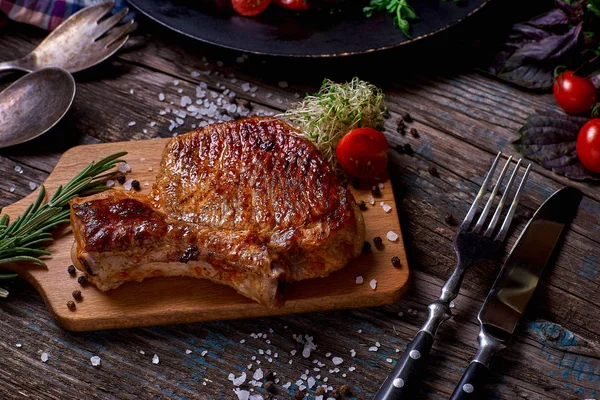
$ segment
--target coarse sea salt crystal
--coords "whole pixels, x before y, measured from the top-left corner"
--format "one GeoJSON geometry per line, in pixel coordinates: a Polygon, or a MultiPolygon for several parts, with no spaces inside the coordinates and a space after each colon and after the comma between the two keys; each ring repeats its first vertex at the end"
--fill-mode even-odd
{"type": "Polygon", "coordinates": [[[353,365],[352,367],[350,367],[347,369],[351,372],[352,372],[356,369],[353,365]]]}
{"type": "Polygon", "coordinates": [[[48,361],[48,357],[49,358],[47,353],[45,352],[43,352],[40,357],[42,362],[46,363],[48,361]]]}
{"type": "Polygon", "coordinates": [[[239,386],[243,384],[245,382],[246,378],[247,377],[245,372],[241,372],[243,373],[238,377],[234,377],[236,376],[232,373],[229,374],[228,379],[228,380],[232,381],[233,385],[235,386],[239,386]]]}
{"type": "Polygon", "coordinates": [[[22,343],[17,343],[14,345],[18,348],[21,348],[22,347],[22,343]]]}
{"type": "Polygon", "coordinates": [[[380,188],[378,189],[384,189],[384,183],[379,182],[377,186],[380,188]]]}
{"type": "Polygon", "coordinates": [[[393,360],[391,358],[387,358],[386,361],[389,363],[393,363],[393,360]]]}
{"type": "Polygon", "coordinates": [[[154,354],[152,359],[152,363],[155,364],[159,364],[160,361],[158,355],[154,354]]]}
{"type": "Polygon", "coordinates": [[[355,357],[356,355],[356,351],[353,349],[350,350],[351,357],[355,357]]]}
{"type": "Polygon", "coordinates": [[[188,349],[186,349],[185,352],[187,354],[191,354],[192,352],[192,350],[188,349]]]}
{"type": "Polygon", "coordinates": [[[127,163],[119,163],[117,166],[117,170],[122,173],[126,173],[132,170],[129,164],[127,163]]]}
{"type": "Polygon", "coordinates": [[[29,187],[31,190],[35,190],[37,188],[37,184],[33,182],[31,182],[29,183],[29,187]]]}
{"type": "Polygon", "coordinates": [[[238,400],[248,400],[250,395],[250,392],[246,390],[239,390],[239,389],[236,391],[235,392],[238,398],[238,400]]]}
{"type": "Polygon", "coordinates": [[[166,97],[165,97],[164,93],[159,93],[158,97],[159,101],[164,101],[166,97]]]}
{"type": "Polygon", "coordinates": [[[135,126],[136,124],[136,122],[134,121],[130,121],[128,124],[129,127],[135,126]]]}
{"type": "Polygon", "coordinates": [[[95,366],[99,366],[101,363],[101,358],[97,356],[92,356],[90,359],[92,365],[95,366]]]}
{"type": "Polygon", "coordinates": [[[133,179],[127,179],[123,185],[123,188],[126,190],[130,190],[132,189],[132,185],[133,179]]]}
{"type": "Polygon", "coordinates": [[[372,347],[369,347],[368,351],[372,352],[376,352],[378,351],[378,347],[374,346],[370,346],[372,347]]]}
{"type": "Polygon", "coordinates": [[[283,388],[288,389],[290,388],[292,383],[288,381],[286,384],[282,385],[283,388]]]}
{"type": "Polygon", "coordinates": [[[9,190],[10,193],[11,191],[11,193],[15,192],[16,188],[17,187],[11,186],[9,190]]]}
{"type": "Polygon", "coordinates": [[[363,284],[364,280],[365,279],[361,276],[357,276],[356,279],[356,284],[361,285],[359,284],[363,284]]]}
{"type": "Polygon", "coordinates": [[[184,93],[183,92],[183,89],[179,89],[176,91],[180,94],[184,93]]]}
{"type": "Polygon", "coordinates": [[[173,81],[173,85],[176,86],[178,86],[180,82],[178,82],[180,81],[176,79],[173,81]]]}
{"type": "Polygon", "coordinates": [[[372,195],[368,195],[367,200],[369,204],[373,205],[375,204],[375,200],[373,196],[372,195]]]}
{"type": "Polygon", "coordinates": [[[263,396],[258,394],[254,394],[249,397],[249,400],[264,400],[263,396]]]}
{"type": "Polygon", "coordinates": [[[375,290],[377,286],[377,281],[376,279],[372,279],[369,284],[372,289],[375,290]]]}
{"type": "Polygon", "coordinates": [[[157,123],[155,121],[151,121],[149,125],[152,127],[156,126],[157,123]]]}
{"type": "Polygon", "coordinates": [[[381,344],[378,342],[376,342],[375,345],[377,347],[381,347],[381,344]]]}
{"type": "Polygon", "coordinates": [[[18,166],[15,166],[14,170],[16,171],[14,172],[21,173],[22,175],[23,171],[22,167],[17,165],[18,166]]]}
{"type": "Polygon", "coordinates": [[[130,89],[129,93],[133,95],[134,93],[134,89],[130,89]]]}
{"type": "Polygon", "coordinates": [[[145,351],[141,350],[138,352],[143,355],[145,355],[145,351]]]}
{"type": "Polygon", "coordinates": [[[327,358],[331,356],[331,353],[329,352],[327,353],[326,354],[325,356],[327,357],[327,358]]]}
{"type": "Polygon", "coordinates": [[[254,372],[253,377],[254,380],[259,380],[263,378],[263,373],[262,369],[259,368],[254,372]]]}
{"type": "Polygon", "coordinates": [[[331,359],[333,360],[332,361],[334,365],[339,365],[343,363],[343,359],[339,357],[335,357],[331,359]]]}
{"type": "Polygon", "coordinates": [[[391,231],[389,231],[386,236],[388,240],[394,242],[398,240],[399,236],[395,232],[391,231]]]}
{"type": "Polygon", "coordinates": [[[185,107],[192,104],[192,99],[188,96],[182,96],[180,102],[180,103],[182,107],[185,107]]]}
{"type": "Polygon", "coordinates": [[[209,351],[205,350],[201,352],[201,356],[204,357],[208,352],[209,351]]]}
{"type": "Polygon", "coordinates": [[[200,72],[196,71],[192,71],[190,75],[195,78],[199,77],[201,75],[200,72]]]}
{"type": "Polygon", "coordinates": [[[312,377],[309,377],[307,381],[308,387],[310,390],[316,383],[316,382],[315,378],[311,376],[312,377]]]}
{"type": "Polygon", "coordinates": [[[386,204],[382,202],[381,205],[384,211],[384,212],[389,213],[391,211],[392,207],[387,204],[386,204]]]}
{"type": "Polygon", "coordinates": [[[113,180],[107,180],[106,182],[106,186],[109,187],[113,187],[115,185],[115,181],[113,180]]]}

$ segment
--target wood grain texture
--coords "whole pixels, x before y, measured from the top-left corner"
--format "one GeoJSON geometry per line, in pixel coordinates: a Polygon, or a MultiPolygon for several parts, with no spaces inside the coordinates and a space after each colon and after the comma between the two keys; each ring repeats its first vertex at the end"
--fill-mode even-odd
{"type": "MultiPolygon", "coordinates": [[[[113,61],[76,76],[78,92],[73,108],[57,128],[26,146],[0,150],[0,204],[7,205],[30,193],[29,182],[43,183],[63,152],[77,144],[172,136],[166,117],[157,113],[166,106],[156,98],[161,91],[176,101],[178,87],[191,96],[198,82],[206,82],[213,91],[224,85],[257,110],[280,111],[298,99],[295,95],[317,90],[324,77],[341,80],[357,75],[383,86],[391,113],[385,132],[391,144],[410,143],[416,151],[413,157],[395,154],[390,172],[411,270],[411,284],[405,298],[393,305],[340,311],[92,332],[68,332],[56,325],[38,293],[20,280],[12,283],[12,297],[0,302],[0,398],[192,399],[235,399],[228,373],[254,372],[258,367],[275,371],[283,382],[293,382],[288,390],[279,382],[274,399],[290,399],[298,389],[295,383],[306,372],[333,387],[348,383],[357,399],[370,399],[392,368],[400,353],[426,319],[427,305],[436,298],[456,261],[451,242],[455,228],[444,221],[446,212],[461,220],[497,150],[516,155],[510,143],[527,115],[536,110],[558,111],[551,95],[529,92],[506,84],[479,72],[488,49],[494,46],[494,34],[505,31],[510,22],[523,19],[518,13],[535,2],[493,2],[478,21],[457,27],[453,34],[428,40],[401,51],[360,58],[308,62],[250,56],[244,63],[236,62],[240,54],[192,42],[142,21],[138,36],[113,61]],[[398,117],[407,111],[413,116],[420,138],[399,135],[394,128],[398,117]],[[311,335],[317,347],[308,359],[301,356],[302,346],[292,335],[311,335]],[[102,366],[94,369],[88,360],[93,354],[102,357],[102,366]],[[339,372],[333,372],[332,356],[343,357],[339,372]],[[246,81],[259,88],[253,95],[240,87],[246,81]],[[440,177],[430,176],[428,166],[436,166],[440,177]],[[40,351],[49,353],[49,362],[40,362],[40,351]],[[314,358],[326,365],[315,372],[314,358]],[[151,363],[153,353],[161,357],[158,366],[151,363]],[[251,337],[251,333],[266,333],[268,339],[251,337]],[[367,350],[378,342],[382,345],[376,353],[367,350]],[[192,70],[211,74],[193,78],[192,70]],[[13,169],[19,164],[24,170],[22,175],[13,169]],[[280,88],[279,81],[287,81],[288,88],[280,88]],[[138,121],[135,127],[127,127],[128,121],[138,121]]],[[[544,277],[509,349],[500,354],[493,365],[487,400],[580,400],[600,397],[600,329],[598,325],[600,278],[600,190],[597,185],[574,183],[586,194],[557,261],[544,277]]],[[[447,400],[475,351],[478,326],[476,317],[501,260],[473,267],[468,271],[454,310],[456,316],[441,327],[424,381],[415,400],[447,400]]],[[[535,210],[550,193],[568,181],[535,165],[508,243],[512,244],[525,224],[524,213],[535,210]]],[[[11,24],[0,33],[0,59],[13,58],[34,47],[44,34],[11,24]]],[[[314,399],[315,389],[306,390],[307,399],[314,399]]],[[[269,398],[263,387],[253,392],[269,398]]],[[[14,78],[0,78],[0,86],[14,78]]]]}
{"type": "MultiPolygon", "coordinates": [[[[71,264],[71,249],[75,240],[68,227],[57,233],[55,240],[47,249],[53,254],[46,261],[47,269],[34,266],[10,265],[6,268],[16,272],[39,291],[53,316],[63,328],[74,331],[96,330],[243,318],[248,318],[389,304],[398,301],[405,290],[410,275],[395,206],[387,214],[379,203],[395,204],[391,183],[387,180],[374,206],[367,202],[371,190],[350,188],[357,200],[364,200],[367,204],[364,216],[368,241],[377,236],[384,238],[385,243],[380,249],[373,245],[372,250],[363,254],[341,270],[333,273],[327,277],[296,282],[285,288],[286,303],[283,308],[268,309],[236,293],[234,289],[202,279],[180,278],[151,278],[141,283],[131,282],[108,292],[102,292],[93,285],[78,285],[76,277],[67,273],[67,266],[71,264]],[[77,302],[76,310],[71,312],[66,305],[74,290],[81,290],[83,299],[77,302]],[[390,230],[401,236],[394,242],[387,240],[386,235],[390,230]],[[397,268],[390,263],[395,255],[401,260],[401,267],[397,268]],[[364,277],[364,284],[355,284],[358,276],[364,277]],[[369,286],[372,279],[377,283],[375,291],[369,286]]],[[[120,151],[129,151],[125,158],[133,170],[127,176],[140,182],[140,193],[150,193],[168,139],[76,146],[65,152],[44,184],[50,196],[58,186],[67,182],[92,161],[120,151]]],[[[4,211],[14,218],[22,213],[38,193],[33,193],[13,205],[6,207],[4,211]]],[[[116,190],[124,189],[117,183],[116,190]]]]}

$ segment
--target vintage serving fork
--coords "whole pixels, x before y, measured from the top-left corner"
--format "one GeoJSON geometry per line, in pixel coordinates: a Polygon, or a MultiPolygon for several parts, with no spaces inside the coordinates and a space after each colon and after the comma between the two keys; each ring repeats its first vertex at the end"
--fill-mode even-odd
{"type": "Polygon", "coordinates": [[[485,195],[492,181],[494,173],[502,154],[498,153],[470,209],[455,235],[454,242],[454,247],[457,257],[457,263],[451,275],[442,288],[440,298],[428,306],[429,315],[427,320],[413,340],[407,347],[402,357],[375,396],[375,400],[406,399],[414,399],[412,392],[426,363],[426,359],[432,347],[436,333],[441,324],[451,317],[450,303],[457,297],[466,269],[475,262],[493,258],[502,247],[530,170],[531,164],[526,167],[511,204],[498,232],[494,234],[504,207],[523,160],[518,161],[507,183],[503,194],[489,222],[485,227],[487,219],[506,173],[512,161],[512,155],[508,159],[501,172],[486,204],[474,225],[473,222],[485,195]]]}
{"type": "Polygon", "coordinates": [[[93,66],[105,60],[121,48],[128,39],[128,34],[135,28],[133,19],[121,25],[116,26],[128,13],[127,7],[110,17],[104,18],[115,6],[114,0],[83,8],[65,20],[52,32],[29,54],[19,59],[0,63],[0,71],[7,70],[19,70],[27,72],[32,72],[47,67],[58,67],[73,73],[93,66]]]}

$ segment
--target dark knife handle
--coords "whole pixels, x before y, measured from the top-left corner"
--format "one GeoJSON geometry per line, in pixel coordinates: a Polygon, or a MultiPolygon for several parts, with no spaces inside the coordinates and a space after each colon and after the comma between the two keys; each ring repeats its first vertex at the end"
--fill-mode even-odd
{"type": "Polygon", "coordinates": [[[427,363],[427,359],[433,344],[434,340],[433,336],[428,332],[420,330],[413,340],[407,347],[402,357],[398,362],[392,372],[380,388],[374,399],[375,400],[384,400],[415,399],[412,396],[412,391],[415,387],[415,383],[419,381],[424,368],[427,363]]]}
{"type": "Polygon", "coordinates": [[[476,361],[472,361],[459,382],[449,400],[476,400],[481,398],[482,393],[484,393],[484,386],[490,374],[490,369],[481,363],[476,361]]]}

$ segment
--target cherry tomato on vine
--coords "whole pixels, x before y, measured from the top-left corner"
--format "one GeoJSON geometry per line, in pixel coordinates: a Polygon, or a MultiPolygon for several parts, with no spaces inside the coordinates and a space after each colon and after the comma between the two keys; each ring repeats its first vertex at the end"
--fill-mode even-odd
{"type": "Polygon", "coordinates": [[[381,132],[371,128],[357,128],[344,135],[337,145],[336,150],[336,156],[339,164],[346,172],[355,177],[364,179],[376,177],[386,170],[388,162],[388,151],[389,145],[386,138],[381,132]]]}
{"type": "Polygon", "coordinates": [[[232,5],[235,11],[244,16],[254,16],[259,14],[263,12],[267,8],[271,1],[272,0],[232,0],[232,5]]]}
{"type": "Polygon", "coordinates": [[[581,129],[578,135],[576,147],[578,157],[583,165],[592,172],[600,173],[600,118],[594,118],[586,123],[581,129]]]}
{"type": "Polygon", "coordinates": [[[566,112],[570,114],[581,114],[590,110],[596,102],[597,98],[597,90],[590,79],[581,77],[574,75],[574,71],[566,71],[557,76],[553,86],[553,91],[554,97],[559,106],[566,112]]]}
{"type": "Polygon", "coordinates": [[[274,3],[284,8],[292,10],[306,10],[310,8],[310,5],[308,0],[274,0],[274,3]]]}

